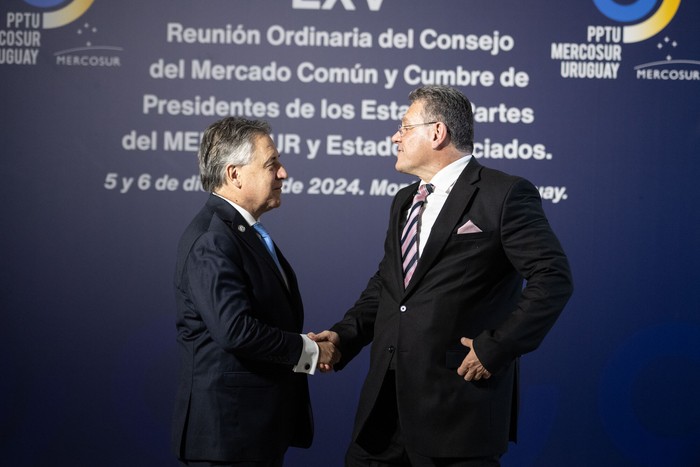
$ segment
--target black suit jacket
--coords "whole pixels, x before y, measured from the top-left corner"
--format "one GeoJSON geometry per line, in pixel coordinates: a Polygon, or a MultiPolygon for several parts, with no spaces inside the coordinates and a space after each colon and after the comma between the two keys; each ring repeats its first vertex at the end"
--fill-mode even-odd
{"type": "Polygon", "coordinates": [[[306,375],[292,372],[302,352],[303,307],[294,271],[278,249],[277,253],[289,283],[287,287],[276,265],[255,231],[230,204],[212,194],[206,204],[184,232],[178,247],[175,286],[177,309],[177,338],[181,360],[181,369],[173,426],[173,443],[178,458],[191,460],[232,461],[273,458],[290,446],[309,447],[312,436],[312,420],[306,375]]]}
{"type": "Polygon", "coordinates": [[[340,369],[371,341],[370,368],[362,390],[353,435],[355,440],[363,429],[377,429],[367,422],[390,363],[394,358],[398,410],[404,442],[422,454],[437,457],[464,457],[494,455],[506,452],[508,440],[514,440],[517,418],[517,365],[519,356],[536,349],[559,315],[572,292],[572,283],[567,259],[543,212],[538,191],[526,180],[483,167],[473,158],[459,177],[436,221],[409,286],[404,291],[399,242],[402,225],[418,184],[411,185],[398,192],[392,204],[383,260],[358,301],[332,329],[340,335],[342,358],[336,368],[340,369]],[[468,351],[459,341],[462,336],[473,338],[477,355],[493,376],[487,380],[466,382],[455,372],[468,351]],[[483,232],[460,234],[456,230],[470,219],[483,232]]]}

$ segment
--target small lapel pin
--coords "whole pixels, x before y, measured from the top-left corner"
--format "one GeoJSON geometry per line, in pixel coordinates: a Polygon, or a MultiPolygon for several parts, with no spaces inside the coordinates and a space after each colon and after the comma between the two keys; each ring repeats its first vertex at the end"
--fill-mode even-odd
{"type": "Polygon", "coordinates": [[[245,232],[246,229],[245,226],[241,225],[238,225],[238,230],[241,232],[245,232]]]}

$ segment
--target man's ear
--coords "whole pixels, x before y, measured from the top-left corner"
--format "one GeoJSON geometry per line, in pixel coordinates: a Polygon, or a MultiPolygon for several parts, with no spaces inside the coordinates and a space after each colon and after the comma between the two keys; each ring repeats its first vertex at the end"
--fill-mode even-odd
{"type": "Polygon", "coordinates": [[[448,131],[446,125],[442,122],[436,122],[434,126],[431,136],[432,149],[437,149],[448,145],[450,140],[448,131]]]}
{"type": "Polygon", "coordinates": [[[225,170],[226,172],[226,181],[239,189],[241,186],[240,172],[238,167],[234,165],[228,165],[225,170]]]}

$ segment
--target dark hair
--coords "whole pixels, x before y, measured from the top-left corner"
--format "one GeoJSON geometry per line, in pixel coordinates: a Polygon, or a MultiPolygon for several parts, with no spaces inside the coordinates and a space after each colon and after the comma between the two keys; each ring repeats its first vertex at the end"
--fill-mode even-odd
{"type": "Polygon", "coordinates": [[[453,144],[458,150],[471,153],[473,146],[474,132],[473,128],[474,124],[472,107],[470,101],[459,91],[451,87],[438,85],[429,85],[414,90],[408,95],[411,102],[421,101],[424,106],[424,117],[430,121],[441,121],[446,125],[453,144]]]}
{"type": "Polygon", "coordinates": [[[228,165],[247,165],[251,161],[254,143],[257,136],[270,134],[271,129],[268,123],[260,120],[251,120],[235,117],[227,117],[210,125],[203,134],[198,155],[199,170],[203,189],[210,192],[222,186],[225,181],[225,170],[228,165]]]}

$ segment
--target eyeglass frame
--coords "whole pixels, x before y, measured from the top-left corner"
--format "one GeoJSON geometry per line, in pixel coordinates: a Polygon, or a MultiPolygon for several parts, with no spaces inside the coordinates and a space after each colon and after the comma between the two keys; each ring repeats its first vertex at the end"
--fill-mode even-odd
{"type": "Polygon", "coordinates": [[[403,137],[406,132],[407,131],[416,127],[421,126],[439,123],[439,121],[430,121],[432,122],[427,122],[412,124],[407,125],[399,124],[398,128],[398,132],[401,137],[403,137]]]}

